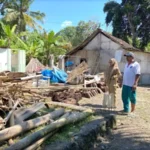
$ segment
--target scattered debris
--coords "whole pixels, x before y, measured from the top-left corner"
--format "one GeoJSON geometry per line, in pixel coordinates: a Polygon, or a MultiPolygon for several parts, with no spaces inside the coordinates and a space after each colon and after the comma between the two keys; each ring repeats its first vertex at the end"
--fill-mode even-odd
{"type": "Polygon", "coordinates": [[[67,82],[70,82],[77,77],[81,75],[86,71],[88,70],[88,66],[87,63],[83,62],[79,65],[73,70],[69,73],[68,77],[67,82]]]}
{"type": "Polygon", "coordinates": [[[26,67],[26,72],[29,73],[35,73],[40,71],[45,68],[45,66],[39,62],[40,61],[36,58],[31,58],[31,59],[27,66],[26,67]]]}
{"type": "MultiPolygon", "coordinates": [[[[97,85],[91,84],[84,88],[84,84],[80,87],[67,84],[49,84],[45,87],[40,87],[37,83],[37,87],[33,87],[32,82],[33,79],[39,80],[42,76],[41,74],[37,75],[27,76],[27,74],[16,72],[2,72],[0,78],[0,132],[0,143],[7,143],[6,150],[24,149],[28,150],[37,148],[37,145],[41,145],[46,139],[52,136],[57,133],[58,129],[68,124],[71,124],[82,120],[86,118],[94,112],[90,108],[78,106],[78,102],[84,97],[90,98],[102,92],[102,91],[97,85]],[[41,115],[39,112],[45,109],[49,110],[50,108],[54,110],[51,112],[47,112],[41,115]],[[29,133],[22,138],[16,141],[15,139],[22,135],[23,132],[29,133]],[[39,129],[34,131],[33,129],[39,129]],[[39,128],[42,126],[44,128],[39,128]]],[[[72,71],[68,78],[68,81],[71,81],[79,75],[83,75],[84,71],[86,71],[88,67],[86,63],[82,62],[74,71],[72,71]]],[[[28,69],[33,71],[29,64],[28,69]]]]}

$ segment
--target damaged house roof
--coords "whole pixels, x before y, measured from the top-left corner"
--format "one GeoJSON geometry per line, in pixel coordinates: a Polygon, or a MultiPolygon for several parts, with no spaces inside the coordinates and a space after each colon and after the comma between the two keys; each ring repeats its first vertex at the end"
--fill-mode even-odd
{"type": "Polygon", "coordinates": [[[67,55],[71,55],[78,51],[83,49],[86,45],[96,37],[99,33],[102,34],[113,41],[114,42],[118,44],[124,49],[134,51],[142,51],[136,48],[124,41],[118,38],[117,38],[106,32],[101,30],[102,29],[98,29],[92,33],[87,39],[78,46],[71,51],[66,54],[67,55]]]}

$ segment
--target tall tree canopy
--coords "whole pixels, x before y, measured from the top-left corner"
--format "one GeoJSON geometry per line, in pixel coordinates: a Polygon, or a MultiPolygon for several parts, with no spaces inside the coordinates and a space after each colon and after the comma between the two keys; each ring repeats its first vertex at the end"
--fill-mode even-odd
{"type": "Polygon", "coordinates": [[[113,29],[113,35],[117,37],[121,38],[127,41],[128,43],[128,36],[131,37],[132,37],[132,42],[133,46],[137,46],[138,41],[140,40],[140,47],[142,48],[146,46],[150,40],[150,1],[148,0],[122,0],[121,4],[118,3],[114,1],[110,1],[105,4],[104,8],[104,12],[107,13],[106,18],[106,23],[108,26],[111,22],[112,23],[113,29]]]}
{"type": "Polygon", "coordinates": [[[36,21],[43,21],[43,16],[44,18],[45,14],[40,12],[41,11],[30,11],[30,6],[34,0],[1,0],[2,2],[0,4],[1,4],[1,8],[0,10],[3,17],[3,21],[12,25],[17,24],[17,31],[20,32],[24,31],[26,30],[26,26],[28,26],[35,29],[38,25],[36,21]]]}
{"type": "Polygon", "coordinates": [[[70,26],[63,29],[59,32],[57,34],[62,36],[66,40],[69,42],[71,42],[72,46],[75,47],[85,40],[89,35],[93,33],[93,31],[97,30],[95,29],[99,27],[99,24],[97,22],[89,21],[88,22],[80,21],[77,26],[70,26]]]}

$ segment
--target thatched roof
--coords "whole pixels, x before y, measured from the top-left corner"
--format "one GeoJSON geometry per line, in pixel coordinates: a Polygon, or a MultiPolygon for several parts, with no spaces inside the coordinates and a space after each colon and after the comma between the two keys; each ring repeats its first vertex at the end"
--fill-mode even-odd
{"type": "Polygon", "coordinates": [[[86,45],[94,39],[99,33],[105,36],[110,39],[114,42],[120,45],[123,49],[127,50],[136,51],[142,51],[136,48],[124,41],[118,38],[117,38],[106,32],[101,30],[102,29],[98,29],[90,35],[87,39],[78,46],[71,51],[66,54],[67,55],[71,55],[78,51],[83,49],[86,45]]]}
{"type": "Polygon", "coordinates": [[[37,58],[31,58],[31,59],[27,66],[26,67],[26,72],[29,73],[33,73],[38,72],[45,68],[45,66],[41,63],[40,62],[37,58]]]}

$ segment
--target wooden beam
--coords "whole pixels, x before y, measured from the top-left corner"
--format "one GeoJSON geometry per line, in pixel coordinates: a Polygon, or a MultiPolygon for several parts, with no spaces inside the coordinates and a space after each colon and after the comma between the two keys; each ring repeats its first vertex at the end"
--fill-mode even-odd
{"type": "Polygon", "coordinates": [[[65,110],[61,108],[61,109],[56,110],[50,113],[43,116],[41,116],[31,120],[20,123],[22,124],[15,125],[13,126],[0,131],[0,141],[8,140],[9,139],[19,135],[25,132],[35,128],[41,125],[50,121],[51,120],[55,119],[64,114],[65,110]]]}

